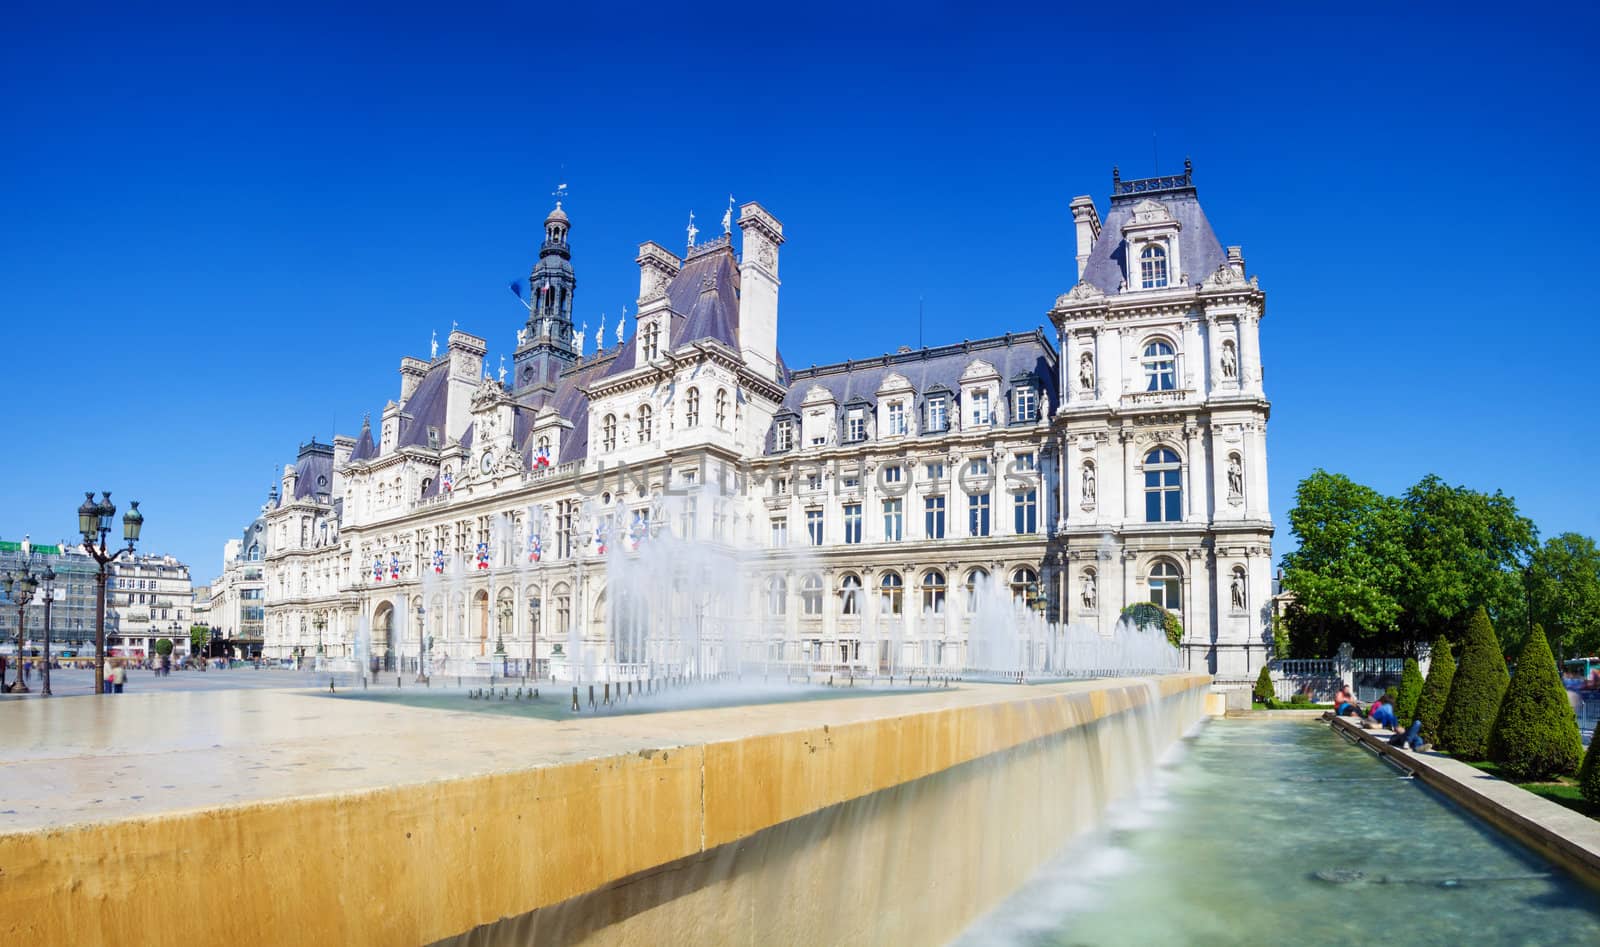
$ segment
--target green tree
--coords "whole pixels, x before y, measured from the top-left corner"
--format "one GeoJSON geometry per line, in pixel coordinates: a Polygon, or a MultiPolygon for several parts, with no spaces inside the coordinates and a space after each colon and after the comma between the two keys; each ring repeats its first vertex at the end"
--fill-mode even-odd
{"type": "Polygon", "coordinates": [[[1480,605],[1467,625],[1460,664],[1456,670],[1439,727],[1439,743],[1444,749],[1466,760],[1481,760],[1486,757],[1489,738],[1507,683],[1508,675],[1498,639],[1486,609],[1480,605]]]}
{"type": "Polygon", "coordinates": [[[1406,545],[1405,510],[1398,501],[1346,477],[1319,469],[1299,483],[1289,521],[1299,547],[1284,557],[1284,587],[1295,594],[1298,622],[1315,621],[1323,634],[1322,647],[1330,654],[1343,640],[1359,641],[1394,631],[1403,610],[1401,594],[1409,567],[1406,545]]]}
{"type": "Polygon", "coordinates": [[[1449,641],[1442,635],[1435,640],[1430,653],[1431,664],[1418,700],[1414,716],[1422,722],[1421,735],[1425,740],[1437,743],[1439,739],[1439,726],[1453,681],[1456,669],[1449,641]]]}
{"type": "Polygon", "coordinates": [[[1404,663],[1402,677],[1396,693],[1395,704],[1395,711],[1398,723],[1403,727],[1408,726],[1414,717],[1425,682],[1418,663],[1414,658],[1407,658],[1404,663]]]}
{"type": "Polygon", "coordinates": [[[1569,532],[1551,538],[1531,554],[1526,578],[1533,619],[1545,628],[1558,659],[1571,655],[1588,655],[1600,651],[1600,551],[1592,538],[1569,532]]]}
{"type": "Polygon", "coordinates": [[[1253,699],[1257,702],[1265,704],[1275,699],[1275,691],[1269,668],[1263,664],[1253,691],[1253,699]]]}
{"type": "Polygon", "coordinates": [[[156,641],[154,647],[157,655],[164,658],[170,656],[174,648],[174,644],[171,639],[162,637],[156,641]]]}
{"type": "Polygon", "coordinates": [[[202,654],[206,649],[209,639],[209,627],[202,625],[193,625],[190,630],[190,639],[191,645],[190,654],[197,656],[202,654]]]}
{"type": "Polygon", "coordinates": [[[1575,772],[1584,753],[1576,718],[1542,628],[1536,626],[1519,653],[1514,673],[1504,693],[1489,739],[1488,755],[1506,775],[1515,780],[1542,780],[1575,772]]]}
{"type": "Polygon", "coordinates": [[[1498,491],[1491,495],[1447,484],[1431,473],[1407,491],[1401,502],[1405,519],[1409,571],[1401,598],[1409,622],[1418,633],[1430,634],[1460,632],[1460,620],[1481,606],[1503,627],[1516,628],[1515,620],[1524,616],[1523,593],[1520,582],[1522,567],[1534,547],[1537,532],[1532,522],[1518,513],[1514,500],[1498,491]]]}

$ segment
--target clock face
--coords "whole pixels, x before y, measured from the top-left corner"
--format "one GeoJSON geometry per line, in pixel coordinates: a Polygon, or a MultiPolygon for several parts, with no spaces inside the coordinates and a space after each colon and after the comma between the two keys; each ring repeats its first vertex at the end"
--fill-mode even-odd
{"type": "Polygon", "coordinates": [[[494,458],[492,452],[486,451],[483,455],[481,463],[481,469],[484,474],[488,474],[492,471],[494,464],[494,458]]]}

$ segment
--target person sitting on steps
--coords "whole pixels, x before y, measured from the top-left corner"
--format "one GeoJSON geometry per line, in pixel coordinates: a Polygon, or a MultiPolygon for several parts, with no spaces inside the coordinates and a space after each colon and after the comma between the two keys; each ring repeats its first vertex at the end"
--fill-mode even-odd
{"type": "Polygon", "coordinates": [[[1356,701],[1349,685],[1344,683],[1334,697],[1334,716],[1354,715],[1358,717],[1364,716],[1362,709],[1356,701]]]}

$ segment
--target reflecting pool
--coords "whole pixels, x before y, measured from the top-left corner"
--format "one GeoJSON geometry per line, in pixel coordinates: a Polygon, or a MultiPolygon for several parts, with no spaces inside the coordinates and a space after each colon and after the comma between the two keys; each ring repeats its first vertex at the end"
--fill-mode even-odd
{"type": "Polygon", "coordinates": [[[1600,897],[1365,750],[1349,744],[1323,722],[1251,719],[1214,720],[1188,742],[1145,795],[1113,812],[1104,829],[1079,840],[1001,906],[974,924],[956,943],[1054,945],[1290,943],[1300,947],[1328,944],[1600,944],[1600,897]]]}

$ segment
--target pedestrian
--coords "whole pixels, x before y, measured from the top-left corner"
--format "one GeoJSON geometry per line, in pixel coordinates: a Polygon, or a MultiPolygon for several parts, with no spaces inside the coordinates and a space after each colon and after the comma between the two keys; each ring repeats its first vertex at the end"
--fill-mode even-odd
{"type": "Polygon", "coordinates": [[[1359,717],[1363,715],[1362,709],[1356,701],[1349,684],[1344,683],[1336,694],[1334,700],[1335,708],[1334,715],[1339,716],[1354,715],[1359,717]]]}
{"type": "Polygon", "coordinates": [[[1398,730],[1398,724],[1390,697],[1387,693],[1377,699],[1369,710],[1368,719],[1362,726],[1370,729],[1374,723],[1391,730],[1398,730]]]}

